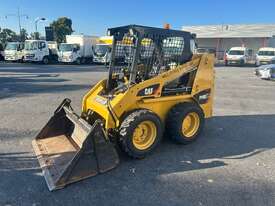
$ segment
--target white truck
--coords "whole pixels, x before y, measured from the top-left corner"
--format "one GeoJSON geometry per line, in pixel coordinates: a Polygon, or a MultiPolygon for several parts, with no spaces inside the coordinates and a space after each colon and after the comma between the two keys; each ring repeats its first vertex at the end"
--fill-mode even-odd
{"type": "Polygon", "coordinates": [[[256,65],[259,66],[265,64],[275,64],[275,48],[269,47],[263,47],[262,49],[261,47],[256,55],[256,65]]]}
{"type": "Polygon", "coordinates": [[[24,57],[23,52],[24,43],[20,42],[7,42],[4,52],[4,55],[5,61],[15,61],[22,62],[24,57]]]}
{"type": "Polygon", "coordinates": [[[49,62],[53,62],[57,61],[58,56],[57,55],[57,43],[55,42],[48,42],[44,40],[26,40],[23,52],[24,54],[24,61],[27,62],[40,62],[44,64],[48,64],[49,62]]]}
{"type": "Polygon", "coordinates": [[[110,62],[111,46],[112,48],[113,37],[111,36],[102,36],[101,38],[100,36],[96,44],[96,45],[93,46],[93,62],[96,63],[103,64],[107,64],[110,62]]]}
{"type": "Polygon", "coordinates": [[[58,56],[58,60],[59,62],[68,63],[74,63],[79,64],[91,62],[93,58],[93,47],[96,43],[97,37],[93,36],[81,35],[66,35],[66,43],[61,43],[59,46],[58,56]]]}
{"type": "Polygon", "coordinates": [[[0,42],[0,61],[3,61],[4,59],[4,48],[2,44],[0,42]]]}
{"type": "Polygon", "coordinates": [[[243,66],[247,64],[252,61],[252,50],[245,47],[233,47],[226,53],[225,58],[225,65],[238,65],[243,66]]]}

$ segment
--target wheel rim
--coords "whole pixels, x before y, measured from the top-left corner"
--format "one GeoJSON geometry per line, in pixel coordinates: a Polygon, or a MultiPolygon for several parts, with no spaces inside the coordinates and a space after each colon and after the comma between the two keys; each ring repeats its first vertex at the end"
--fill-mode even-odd
{"type": "Polygon", "coordinates": [[[182,123],[182,132],[184,136],[188,138],[192,138],[198,130],[200,124],[200,120],[199,115],[195,112],[191,112],[185,117],[182,123]]]}
{"type": "Polygon", "coordinates": [[[157,129],[155,125],[152,121],[142,121],[135,129],[133,135],[133,144],[137,150],[145,150],[152,146],[155,141],[157,133],[157,129]]]}

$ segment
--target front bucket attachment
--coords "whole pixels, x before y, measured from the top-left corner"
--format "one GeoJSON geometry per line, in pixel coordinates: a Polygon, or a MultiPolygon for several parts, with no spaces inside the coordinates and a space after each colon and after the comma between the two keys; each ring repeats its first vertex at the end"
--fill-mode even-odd
{"type": "Polygon", "coordinates": [[[33,147],[38,159],[48,186],[49,190],[53,190],[62,188],[68,184],[105,172],[115,167],[119,162],[118,155],[113,145],[109,140],[103,128],[102,128],[100,120],[95,121],[93,125],[88,124],[86,121],[75,114],[70,106],[70,99],[65,99],[55,112],[54,115],[40,132],[32,143],[33,147]]]}

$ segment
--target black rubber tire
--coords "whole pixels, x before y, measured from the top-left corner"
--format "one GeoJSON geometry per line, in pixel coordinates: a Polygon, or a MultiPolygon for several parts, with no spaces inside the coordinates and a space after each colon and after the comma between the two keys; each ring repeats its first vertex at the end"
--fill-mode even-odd
{"type": "Polygon", "coordinates": [[[154,150],[154,149],[159,143],[162,138],[163,134],[163,125],[161,121],[157,115],[150,111],[145,109],[139,109],[141,110],[136,110],[126,116],[121,125],[119,131],[119,144],[122,150],[129,156],[133,158],[139,159],[143,158],[154,150]],[[155,124],[157,132],[156,138],[154,142],[150,147],[145,150],[140,150],[135,147],[132,140],[134,129],[142,122],[148,120],[152,121],[155,124]]]}
{"type": "Polygon", "coordinates": [[[225,66],[228,66],[228,62],[229,61],[225,60],[225,66]]]}
{"type": "Polygon", "coordinates": [[[87,62],[85,58],[81,58],[81,64],[85,64],[87,62]]]}
{"type": "Polygon", "coordinates": [[[49,64],[49,59],[46,55],[45,57],[43,57],[42,63],[46,65],[49,64]]]}
{"type": "Polygon", "coordinates": [[[23,57],[19,60],[17,61],[20,63],[24,63],[24,57],[23,57]]]}
{"type": "Polygon", "coordinates": [[[243,67],[245,66],[245,64],[244,60],[240,60],[240,66],[243,67]]]}
{"type": "Polygon", "coordinates": [[[79,58],[77,58],[75,63],[78,65],[81,65],[81,59],[79,58]]]}
{"type": "Polygon", "coordinates": [[[184,103],[180,103],[176,105],[172,108],[168,114],[166,122],[166,135],[171,139],[177,143],[184,144],[188,144],[196,140],[201,132],[204,126],[204,113],[200,107],[197,104],[193,103],[186,102],[184,103]],[[182,123],[187,114],[191,112],[195,112],[198,114],[200,122],[199,127],[196,133],[191,137],[186,137],[182,132],[182,123]]]}

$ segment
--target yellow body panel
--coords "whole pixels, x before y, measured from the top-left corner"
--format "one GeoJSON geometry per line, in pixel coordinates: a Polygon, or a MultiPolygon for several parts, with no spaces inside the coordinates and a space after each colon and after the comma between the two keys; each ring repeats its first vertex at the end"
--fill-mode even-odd
{"type": "Polygon", "coordinates": [[[207,103],[200,105],[204,113],[206,118],[208,118],[212,116],[214,82],[214,73],[213,68],[214,58],[212,54],[195,55],[191,61],[177,67],[152,78],[135,85],[131,86],[128,90],[123,93],[116,94],[112,99],[108,100],[100,94],[104,89],[106,80],[101,81],[96,85],[84,96],[82,105],[82,112],[86,113],[90,110],[94,111],[102,117],[105,121],[105,128],[107,129],[119,127],[123,119],[123,115],[136,109],[142,108],[150,110],[157,114],[164,124],[167,114],[173,106],[181,102],[198,102],[193,96],[204,90],[209,89],[211,90],[207,103]],[[195,75],[191,94],[185,94],[169,96],[161,96],[161,90],[166,83],[170,82],[191,71],[196,71],[194,75],[195,75]],[[159,90],[150,96],[138,96],[138,91],[155,84],[159,84],[159,90]]]}
{"type": "Polygon", "coordinates": [[[97,41],[97,44],[105,44],[112,45],[113,41],[113,36],[101,36],[103,37],[99,37],[97,41]]]}

